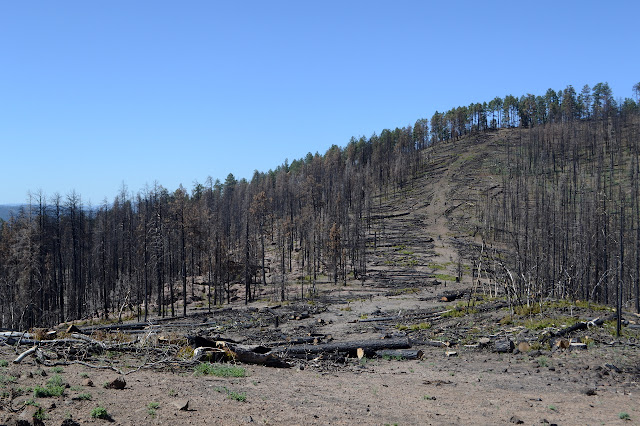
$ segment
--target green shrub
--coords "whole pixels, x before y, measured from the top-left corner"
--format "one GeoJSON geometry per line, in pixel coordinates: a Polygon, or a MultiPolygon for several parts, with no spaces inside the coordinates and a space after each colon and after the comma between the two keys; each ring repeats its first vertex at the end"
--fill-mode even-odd
{"type": "Polygon", "coordinates": [[[539,367],[547,367],[548,365],[548,358],[545,356],[541,356],[536,359],[539,367]]]}
{"type": "Polygon", "coordinates": [[[47,380],[47,387],[52,386],[50,387],[56,386],[60,386],[64,387],[64,382],[61,376],[56,374],[47,380]]]}
{"type": "Polygon", "coordinates": [[[34,397],[38,398],[55,397],[61,396],[64,392],[65,387],[57,386],[49,386],[45,387],[37,386],[33,389],[34,397]]]}
{"type": "Polygon", "coordinates": [[[42,421],[47,419],[47,415],[45,410],[41,407],[39,407],[35,413],[33,417],[38,420],[42,421]]]}
{"type": "Polygon", "coordinates": [[[9,364],[7,360],[0,360],[0,367],[8,367],[9,364]]]}
{"type": "Polygon", "coordinates": [[[92,410],[90,414],[93,418],[105,419],[109,419],[111,417],[110,416],[107,411],[104,407],[99,406],[92,409],[92,410]]]}
{"type": "Polygon", "coordinates": [[[39,398],[54,397],[62,396],[66,387],[62,378],[60,375],[55,375],[48,379],[45,387],[37,386],[33,389],[34,397],[39,398]]]}

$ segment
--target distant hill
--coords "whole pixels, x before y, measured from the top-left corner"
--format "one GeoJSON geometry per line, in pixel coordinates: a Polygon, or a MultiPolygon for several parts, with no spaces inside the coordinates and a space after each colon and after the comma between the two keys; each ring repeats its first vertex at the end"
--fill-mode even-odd
{"type": "Polygon", "coordinates": [[[7,221],[8,221],[11,215],[14,214],[15,216],[19,210],[21,206],[20,205],[12,204],[9,204],[5,205],[0,205],[0,219],[7,221]]]}

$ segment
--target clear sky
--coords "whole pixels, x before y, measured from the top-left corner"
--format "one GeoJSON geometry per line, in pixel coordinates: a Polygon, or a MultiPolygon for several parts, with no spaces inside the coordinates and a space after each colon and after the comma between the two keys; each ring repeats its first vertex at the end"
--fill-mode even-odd
{"type": "Polygon", "coordinates": [[[156,181],[172,192],[182,183],[188,190],[209,176],[222,180],[231,172],[238,178],[251,178],[254,170],[265,171],[310,152],[324,153],[332,144],[346,146],[351,136],[368,136],[385,128],[403,127],[439,111],[507,95],[542,94],[550,87],[557,90],[572,84],[579,93],[582,85],[608,81],[616,97],[632,97],[632,86],[640,80],[640,3],[636,1],[403,1],[160,1],[3,1],[0,5],[0,203],[25,203],[28,191],[67,195],[74,189],[86,204],[111,203],[123,184],[134,194],[156,181]]]}

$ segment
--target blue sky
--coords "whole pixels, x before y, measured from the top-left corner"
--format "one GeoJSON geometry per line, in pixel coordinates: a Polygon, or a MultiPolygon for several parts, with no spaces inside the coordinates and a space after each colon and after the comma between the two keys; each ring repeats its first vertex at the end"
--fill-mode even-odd
{"type": "Polygon", "coordinates": [[[571,83],[578,91],[586,84],[608,81],[616,97],[630,97],[632,85],[640,81],[639,31],[640,1],[437,2],[419,1],[290,1],[220,2],[210,1],[151,1],[0,2],[0,203],[26,202],[28,191],[67,195],[74,189],[87,204],[111,203],[124,183],[132,194],[157,181],[172,192],[181,184],[189,189],[209,176],[223,180],[228,173],[250,179],[254,170],[266,171],[309,152],[324,152],[333,144],[344,146],[350,138],[412,124],[419,118],[430,118],[433,112],[509,94],[543,94],[547,88],[562,89],[571,83]]]}

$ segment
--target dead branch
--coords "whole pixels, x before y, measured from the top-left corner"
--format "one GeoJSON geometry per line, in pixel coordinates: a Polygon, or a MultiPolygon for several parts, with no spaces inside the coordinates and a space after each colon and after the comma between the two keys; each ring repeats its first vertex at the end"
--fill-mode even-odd
{"type": "Polygon", "coordinates": [[[37,351],[37,346],[35,346],[21,353],[17,358],[13,360],[13,363],[16,364],[20,363],[24,358],[37,351]]]}

